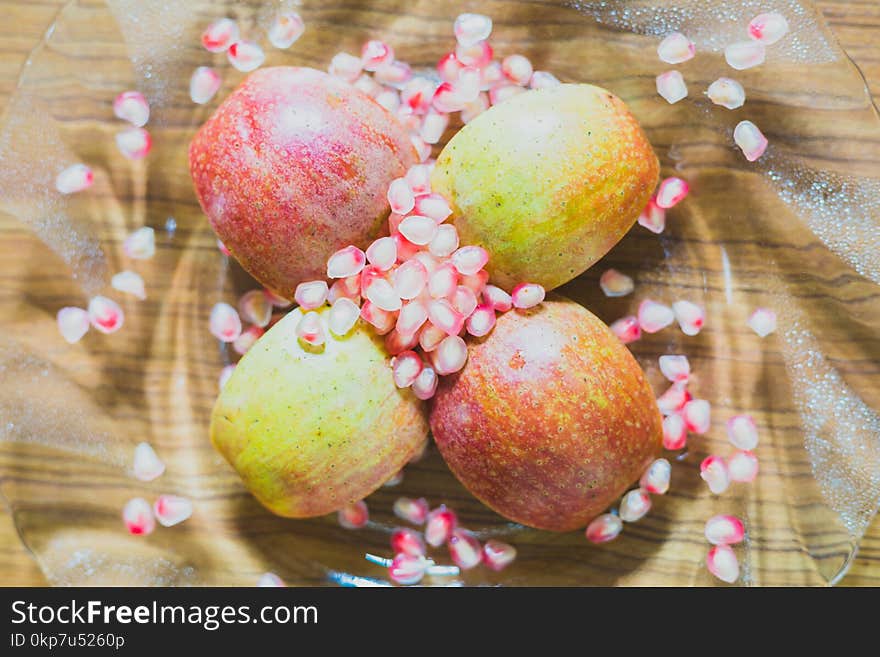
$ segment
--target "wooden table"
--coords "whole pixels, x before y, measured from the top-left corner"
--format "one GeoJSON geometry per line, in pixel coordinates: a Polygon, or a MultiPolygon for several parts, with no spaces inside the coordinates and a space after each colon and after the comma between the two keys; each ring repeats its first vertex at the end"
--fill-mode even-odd
{"type": "MultiPolygon", "coordinates": [[[[818,4],[843,46],[865,75],[869,88],[876,97],[880,96],[880,53],[876,46],[880,36],[880,5],[874,0],[819,0],[818,4]]],[[[63,0],[0,0],[0,41],[0,112],[4,108],[27,52],[42,32],[52,14],[63,4],[63,0]]],[[[44,585],[45,581],[39,569],[20,541],[7,509],[0,504],[0,584],[29,586],[44,585]]],[[[876,518],[863,541],[860,554],[843,583],[849,585],[880,586],[880,518],[876,518]]]]}

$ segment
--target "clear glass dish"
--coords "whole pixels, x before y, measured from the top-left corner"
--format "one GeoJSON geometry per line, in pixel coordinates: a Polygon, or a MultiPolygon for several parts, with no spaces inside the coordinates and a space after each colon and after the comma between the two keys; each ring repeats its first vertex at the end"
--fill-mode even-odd
{"type": "Polygon", "coordinates": [[[286,52],[270,48],[263,35],[279,2],[81,0],[65,3],[48,21],[44,39],[35,44],[2,121],[0,199],[2,291],[0,301],[0,486],[21,537],[52,584],[251,585],[268,570],[292,584],[313,585],[384,581],[384,570],[363,560],[365,552],[387,555],[393,500],[404,495],[449,504],[482,538],[501,536],[518,547],[519,559],[501,574],[479,568],[453,580],[435,578],[427,584],[582,585],[713,585],[705,566],[704,521],[716,513],[737,513],[747,521],[747,540],[739,552],[745,585],[833,584],[846,570],[880,501],[880,180],[872,163],[880,160],[880,121],[862,78],[808,2],[785,0],[776,4],[793,29],[758,68],[732,74],[721,56],[723,45],[746,37],[745,24],[765,7],[760,2],[430,2],[422,0],[294,3],[306,22],[305,36],[286,52]],[[695,371],[694,393],[713,403],[712,429],[674,463],[671,491],[613,543],[590,545],[581,532],[554,534],[512,525],[475,501],[449,473],[435,449],[407,469],[402,483],[370,495],[371,524],[358,532],[341,529],[333,516],[302,521],[277,518],[260,507],[208,441],[207,428],[220,370],[233,356],[207,332],[209,309],[255,286],[237,265],[222,256],[192,191],[185,148],[197,127],[243,77],[220,55],[204,52],[198,38],[209,21],[227,14],[266,46],[267,63],[326,67],[335,51],[357,52],[366,38],[388,39],[402,59],[427,68],[452,47],[452,21],[467,9],[492,15],[497,56],[519,52],[566,81],[586,81],[606,87],[624,99],[645,127],[667,175],[676,173],[691,182],[692,196],[669,213],[666,231],[658,237],[637,225],[605,259],[562,290],[609,322],[632,312],[643,297],[670,303],[682,298],[706,305],[708,325],[696,338],[668,329],[631,345],[659,394],[664,385],[655,360],[662,353],[686,353],[695,371]],[[131,265],[120,249],[125,235],[144,224],[157,229],[157,257],[133,265],[147,282],[148,300],[122,299],[127,325],[116,335],[90,334],[75,346],[64,343],[55,327],[56,310],[109,290],[109,276],[131,265]],[[726,418],[751,412],[760,430],[758,481],[712,497],[698,473],[705,455],[726,452],[726,418]],[[142,89],[152,104],[153,151],[144,162],[130,163],[116,150],[112,99],[126,89],[142,89]],[[195,515],[180,526],[142,538],[126,534],[119,511],[131,496],[153,498],[161,491],[186,495],[195,501],[195,515]],[[659,36],[679,28],[697,42],[698,57],[680,66],[690,89],[689,99],[670,106],[656,95],[654,76],[669,68],[655,56],[659,36]],[[759,125],[771,141],[765,157],[750,165],[732,144],[732,127],[744,117],[759,125]],[[132,446],[145,439],[154,445],[168,465],[165,476],[147,485],[130,477],[132,446]],[[187,91],[190,72],[201,64],[221,68],[224,88],[207,107],[194,106],[187,91]],[[86,193],[63,198],[53,190],[56,172],[76,161],[88,162],[96,172],[95,186],[86,193]],[[749,96],[745,106],[733,112],[711,105],[702,92],[719,75],[739,78],[749,96]],[[634,296],[606,299],[597,286],[600,273],[612,266],[636,278],[634,296]],[[757,306],[771,306],[779,315],[779,331],[762,341],[745,324],[757,306]]]}

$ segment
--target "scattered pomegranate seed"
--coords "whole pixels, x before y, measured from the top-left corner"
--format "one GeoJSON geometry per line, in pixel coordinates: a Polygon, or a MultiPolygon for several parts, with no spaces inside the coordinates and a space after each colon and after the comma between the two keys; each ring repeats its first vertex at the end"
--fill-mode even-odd
{"type": "Polygon", "coordinates": [[[133,472],[136,479],[147,482],[154,480],[163,474],[165,470],[165,465],[160,459],[150,444],[146,442],[141,442],[136,446],[134,451],[133,472]]]}
{"type": "Polygon", "coordinates": [[[744,538],[745,532],[743,522],[735,516],[729,515],[716,515],[707,521],[705,527],[705,537],[712,545],[730,545],[740,543],[744,538]]]}
{"type": "Polygon", "coordinates": [[[678,32],[673,32],[665,37],[658,46],[657,51],[660,60],[669,64],[678,64],[689,60],[694,57],[696,49],[695,44],[684,35],[678,32]]]}
{"type": "Polygon", "coordinates": [[[462,110],[466,105],[476,102],[480,94],[482,82],[482,70],[476,67],[468,66],[463,68],[459,71],[457,79],[453,83],[453,87],[458,98],[462,105],[462,110]]]}
{"type": "Polygon", "coordinates": [[[56,177],[55,184],[56,190],[62,194],[71,194],[86,190],[92,186],[94,181],[94,175],[92,169],[85,164],[77,163],[69,166],[60,172],[56,177]]]}
{"type": "Polygon", "coordinates": [[[393,582],[403,585],[414,585],[421,581],[424,576],[427,567],[430,562],[422,556],[415,556],[404,554],[397,554],[388,567],[389,571],[389,577],[393,582]]]}
{"type": "Polygon", "coordinates": [[[240,317],[245,321],[262,328],[268,326],[272,316],[273,307],[264,290],[260,289],[255,289],[247,292],[241,296],[238,302],[238,309],[240,317]]]}
{"type": "Polygon", "coordinates": [[[395,555],[404,554],[408,556],[419,557],[424,556],[426,552],[426,548],[424,540],[420,533],[410,528],[396,528],[391,536],[390,542],[392,550],[395,555]]]}
{"type": "Polygon", "coordinates": [[[396,356],[413,349],[418,346],[419,338],[418,333],[404,333],[394,329],[386,335],[385,342],[386,349],[391,356],[396,356]]]}
{"type": "Polygon", "coordinates": [[[439,547],[449,540],[458,523],[456,514],[442,504],[428,513],[426,517],[425,538],[427,543],[434,547],[439,547]]]}
{"type": "Polygon", "coordinates": [[[684,421],[680,414],[674,413],[665,417],[662,424],[663,428],[663,447],[668,450],[673,451],[683,449],[687,443],[687,429],[684,421]]]}
{"type": "Polygon", "coordinates": [[[667,327],[674,321],[675,317],[672,309],[667,306],[649,299],[642,301],[638,309],[638,322],[640,329],[648,333],[655,333],[667,327]]]}
{"type": "Polygon", "coordinates": [[[615,539],[621,532],[623,528],[623,522],[618,515],[610,513],[606,513],[595,518],[587,527],[585,533],[587,538],[590,542],[598,544],[608,542],[615,539]]]}
{"type": "Polygon", "coordinates": [[[457,59],[454,52],[449,52],[440,59],[437,64],[437,70],[440,77],[444,82],[453,83],[457,81],[459,73],[464,66],[457,59]]]}
{"type": "Polygon", "coordinates": [[[751,483],[756,479],[759,467],[758,460],[754,453],[750,451],[736,451],[728,458],[728,469],[730,480],[734,482],[743,483],[751,483]]]}
{"type": "Polygon", "coordinates": [[[435,236],[428,245],[429,252],[436,257],[441,258],[450,256],[459,246],[459,238],[458,233],[454,225],[448,224],[444,224],[437,227],[437,231],[435,236]]]}
{"type": "Polygon", "coordinates": [[[277,15],[274,20],[268,31],[268,39],[272,46],[278,49],[288,49],[301,37],[305,30],[305,26],[303,20],[297,13],[291,12],[285,12],[277,15]]]}
{"type": "Polygon", "coordinates": [[[482,14],[468,13],[463,13],[456,18],[454,25],[454,32],[456,39],[460,45],[467,47],[472,46],[486,40],[490,36],[493,24],[491,18],[482,14]]]}
{"type": "Polygon", "coordinates": [[[494,327],[496,322],[496,315],[492,305],[479,305],[468,318],[466,322],[466,328],[468,333],[476,337],[482,337],[490,333],[494,327]]]}
{"type": "Polygon", "coordinates": [[[549,72],[545,71],[535,71],[529,83],[530,89],[541,89],[559,86],[561,82],[556,76],[549,72]]]}
{"type": "Polygon", "coordinates": [[[484,544],[482,549],[483,553],[483,561],[487,567],[494,571],[501,571],[509,565],[515,560],[517,553],[516,549],[512,546],[506,543],[491,539],[484,544]]]}
{"type": "Polygon", "coordinates": [[[492,86],[489,91],[489,99],[492,106],[497,105],[525,91],[523,87],[514,84],[506,80],[492,86]]]}
{"type": "Polygon", "coordinates": [[[59,330],[62,336],[69,344],[73,344],[77,342],[88,332],[90,325],[89,313],[85,310],[77,307],[64,307],[58,311],[56,318],[59,330]]]}
{"type": "Polygon", "coordinates": [[[521,55],[515,54],[507,57],[502,61],[502,71],[506,78],[520,86],[527,86],[531,79],[534,71],[531,62],[525,57],[521,55]]]}
{"type": "Polygon", "coordinates": [[[437,268],[429,277],[428,288],[429,295],[433,298],[438,299],[452,296],[458,287],[459,275],[458,271],[452,263],[445,263],[437,268]]]}
{"type": "Polygon", "coordinates": [[[711,83],[707,91],[708,98],[715,104],[733,110],[743,106],[746,97],[744,89],[740,83],[733,79],[725,77],[721,77],[711,83]]]}
{"type": "Polygon", "coordinates": [[[466,102],[464,98],[460,95],[454,85],[449,82],[443,82],[436,89],[431,100],[432,107],[442,113],[448,113],[460,111],[464,106],[466,102]]]}
{"type": "Polygon", "coordinates": [[[637,223],[655,234],[661,234],[665,229],[666,217],[666,213],[665,209],[656,204],[656,197],[653,196],[640,214],[637,223]]]}
{"type": "Polygon", "coordinates": [[[233,372],[235,368],[235,364],[231,364],[222,368],[221,372],[218,378],[218,389],[222,390],[231,377],[233,372]]]}
{"type": "Polygon", "coordinates": [[[423,246],[427,245],[433,240],[437,233],[438,227],[436,222],[429,217],[418,215],[409,215],[400,222],[399,229],[400,233],[410,242],[418,246],[423,246]]]}
{"type": "Polygon", "coordinates": [[[789,30],[789,25],[785,17],[778,13],[774,12],[762,13],[751,20],[748,26],[749,35],[753,39],[761,42],[766,45],[771,45],[779,41],[789,30]]]}
{"type": "Polygon", "coordinates": [[[420,115],[426,113],[430,107],[437,87],[433,81],[423,77],[414,77],[406,83],[401,91],[401,100],[404,106],[408,107],[414,114],[420,115]]]}
{"type": "Polygon", "coordinates": [[[372,72],[383,66],[394,61],[394,52],[392,47],[388,44],[379,40],[370,40],[365,43],[362,49],[361,58],[364,70],[372,72]]]}
{"type": "MultiPolygon", "coordinates": [[[[393,511],[396,516],[413,524],[417,525],[421,525],[425,523],[429,511],[427,502],[424,498],[414,499],[402,497],[394,501],[393,511]]],[[[438,545],[443,543],[442,540],[438,545]]]]}
{"type": "Polygon", "coordinates": [[[454,373],[462,369],[466,363],[468,354],[466,344],[462,338],[457,335],[450,335],[445,338],[431,354],[435,371],[441,375],[446,375],[454,373]]]}
{"type": "Polygon", "coordinates": [[[670,104],[675,104],[688,96],[688,90],[686,84],[682,75],[679,71],[671,70],[661,74],[656,77],[656,89],[659,95],[665,99],[670,104]]]}
{"type": "Polygon", "coordinates": [[[334,55],[328,68],[328,72],[332,75],[351,83],[355,82],[361,74],[362,70],[362,63],[361,59],[345,52],[341,52],[334,55]]]}
{"type": "Polygon", "coordinates": [[[359,273],[363,270],[366,263],[366,255],[362,250],[352,245],[351,245],[337,251],[328,259],[327,268],[327,274],[328,278],[347,278],[355,275],[359,273]]]}
{"type": "Polygon", "coordinates": [[[228,18],[222,18],[210,24],[201,36],[202,44],[206,50],[213,53],[224,52],[234,43],[238,41],[239,37],[239,30],[236,22],[228,18]]]}
{"type": "Polygon", "coordinates": [[[478,305],[476,294],[468,287],[462,285],[457,287],[453,295],[452,302],[453,307],[465,318],[470,317],[478,305]]]}
{"type": "Polygon", "coordinates": [[[392,237],[382,237],[373,242],[368,248],[366,252],[366,260],[373,266],[382,271],[387,271],[393,267],[397,259],[397,248],[396,243],[392,237]]]}
{"type": "Polygon", "coordinates": [[[328,303],[332,305],[341,298],[345,298],[355,303],[355,305],[360,304],[360,276],[357,275],[337,280],[330,286],[327,298],[328,303]]]}
{"type": "Polygon", "coordinates": [[[227,59],[234,68],[241,72],[250,72],[255,70],[261,66],[265,60],[265,54],[260,45],[255,42],[243,40],[234,43],[227,49],[227,59]]]}
{"type": "Polygon", "coordinates": [[[257,587],[285,587],[286,585],[282,579],[278,575],[268,572],[261,575],[257,582],[257,587]]]}
{"type": "Polygon", "coordinates": [[[140,92],[134,91],[127,91],[119,94],[115,99],[113,105],[114,115],[118,118],[128,122],[137,127],[143,127],[149,121],[150,111],[149,105],[145,97],[140,92]]]}
{"type": "Polygon", "coordinates": [[[120,306],[114,301],[106,297],[98,295],[91,299],[88,306],[88,313],[91,326],[102,333],[109,334],[116,332],[122,327],[124,320],[124,314],[120,306]]]}
{"type": "Polygon", "coordinates": [[[759,336],[763,338],[775,332],[777,324],[777,318],[775,312],[766,308],[757,308],[751,315],[748,320],[748,326],[759,336]]]}
{"type": "Polygon", "coordinates": [[[494,309],[499,312],[505,312],[511,309],[513,305],[511,296],[499,287],[492,285],[486,285],[482,292],[484,301],[494,309]]]}
{"type": "Polygon", "coordinates": [[[625,345],[640,339],[641,335],[641,331],[638,319],[634,316],[628,316],[617,320],[610,325],[610,329],[620,340],[625,345]]]}
{"type": "Polygon", "coordinates": [[[396,323],[396,318],[393,313],[383,310],[367,300],[362,306],[360,310],[360,317],[365,321],[374,327],[378,335],[385,335],[393,329],[396,323]]]}
{"type": "Polygon", "coordinates": [[[734,128],[734,140],[736,144],[742,151],[746,159],[751,162],[755,161],[763,155],[768,145],[768,141],[758,127],[750,121],[742,121],[734,128]]]}
{"type": "Polygon", "coordinates": [[[399,310],[402,306],[401,299],[392,286],[385,278],[376,278],[370,282],[364,293],[366,298],[379,309],[388,312],[394,312],[399,310]]]}
{"type": "Polygon", "coordinates": [[[488,91],[501,82],[506,79],[502,70],[501,63],[497,61],[491,61],[486,66],[481,68],[481,91],[488,91]]]}
{"type": "Polygon", "coordinates": [[[424,304],[419,301],[414,301],[404,305],[401,310],[397,318],[395,329],[399,332],[406,335],[414,335],[428,319],[427,311],[424,304]]]}
{"type": "Polygon", "coordinates": [[[620,519],[626,522],[636,522],[647,514],[651,507],[651,498],[644,490],[638,489],[633,489],[626,493],[623,497],[620,503],[619,512],[620,519]]]}
{"type": "Polygon", "coordinates": [[[384,108],[391,113],[395,113],[400,106],[400,99],[399,94],[396,90],[390,89],[382,89],[375,97],[375,101],[384,108]]]}
{"type": "Polygon", "coordinates": [[[360,529],[367,525],[369,518],[369,511],[366,503],[362,500],[346,505],[339,510],[337,516],[338,522],[340,526],[346,529],[360,529]]]}
{"type": "Polygon", "coordinates": [[[165,494],[158,497],[153,506],[153,511],[156,518],[162,526],[167,527],[176,525],[190,518],[193,512],[193,503],[187,498],[169,494],[165,494]]]}
{"type": "Polygon", "coordinates": [[[312,282],[300,283],[295,290],[294,299],[299,306],[305,310],[312,310],[320,307],[325,304],[329,291],[326,281],[310,281],[312,282]]]}
{"type": "Polygon", "coordinates": [[[734,583],[739,577],[739,564],[734,552],[728,545],[718,545],[710,549],[707,555],[706,561],[707,567],[710,573],[717,578],[727,583],[734,583]]]}
{"type": "Polygon", "coordinates": [[[142,498],[133,498],[127,502],[123,508],[122,514],[123,520],[130,534],[135,535],[148,535],[154,531],[155,527],[155,520],[152,513],[152,510],[148,502],[142,498]]]}
{"type": "Polygon", "coordinates": [[[438,144],[449,123],[449,114],[438,112],[432,109],[423,117],[419,135],[426,144],[438,144]]]}
{"type": "Polygon", "coordinates": [[[258,326],[252,326],[242,331],[242,332],[236,340],[232,343],[234,351],[243,356],[259,339],[265,333],[264,329],[258,326]]]}
{"type": "Polygon", "coordinates": [[[320,316],[315,311],[308,311],[300,319],[296,327],[295,332],[298,338],[309,345],[315,346],[319,346],[325,343],[326,337],[320,316]]]}
{"type": "Polygon", "coordinates": [[[440,299],[429,302],[428,306],[428,316],[433,326],[444,331],[449,336],[457,336],[461,331],[464,325],[465,317],[458,312],[446,299],[440,299]]]}
{"type": "Polygon", "coordinates": [[[512,305],[518,309],[526,309],[534,307],[538,305],[544,301],[546,294],[545,290],[541,285],[530,283],[521,283],[512,290],[511,295],[512,305]]]}
{"type": "Polygon", "coordinates": [[[405,178],[397,178],[390,183],[387,196],[392,212],[399,214],[404,215],[413,210],[415,203],[415,197],[413,192],[405,178]]]}
{"type": "Polygon", "coordinates": [[[395,383],[398,388],[406,388],[412,386],[418,376],[421,372],[423,365],[421,358],[413,351],[405,351],[392,359],[392,372],[395,383]]]}
{"type": "Polygon", "coordinates": [[[434,396],[438,385],[438,378],[436,373],[433,368],[424,366],[412,386],[412,389],[416,397],[421,400],[427,400],[434,396]]]}
{"type": "Polygon", "coordinates": [[[663,355],[659,357],[659,366],[662,373],[666,379],[674,383],[679,382],[685,383],[689,380],[690,374],[690,366],[687,357],[683,355],[663,355]]]}
{"type": "MultiPolygon", "coordinates": [[[[420,196],[415,200],[414,210],[416,214],[423,215],[429,217],[439,225],[453,213],[446,199],[440,195],[428,193],[420,196]]],[[[455,230],[454,226],[448,224],[447,228],[451,228],[455,230]]]]}
{"type": "Polygon", "coordinates": [[[452,532],[447,544],[451,558],[456,565],[463,570],[467,570],[475,567],[481,563],[483,559],[483,550],[479,541],[473,533],[457,526],[452,532]]]}
{"type": "Polygon", "coordinates": [[[143,260],[152,258],[155,253],[155,233],[153,228],[149,227],[141,227],[129,235],[125,240],[123,244],[123,251],[127,257],[134,259],[143,260]]]}
{"type": "Polygon", "coordinates": [[[634,283],[632,278],[622,273],[612,268],[605,271],[600,277],[599,284],[606,297],[619,297],[629,295],[634,289],[634,283]]]}
{"type": "Polygon", "coordinates": [[[673,303],[673,311],[680,328],[685,335],[692,336],[699,334],[705,322],[705,310],[700,306],[687,300],[681,300],[673,303]]]}
{"type": "Polygon", "coordinates": [[[665,209],[669,209],[675,206],[687,196],[690,188],[687,182],[681,178],[677,177],[670,177],[664,179],[660,184],[656,197],[656,202],[658,206],[665,209]]]}
{"type": "Polygon", "coordinates": [[[668,460],[661,458],[653,461],[643,474],[640,480],[639,484],[642,489],[649,493],[663,495],[668,491],[671,477],[671,465],[668,460]]]}
{"type": "Polygon", "coordinates": [[[737,70],[742,70],[749,69],[764,63],[766,54],[765,48],[763,43],[756,41],[745,41],[731,44],[726,47],[724,53],[725,59],[729,66],[737,70]]]}
{"type": "Polygon", "coordinates": [[[146,299],[145,285],[142,277],[138,274],[132,271],[124,271],[116,274],[111,278],[111,285],[115,290],[132,295],[141,300],[146,299]]]}
{"type": "Polygon", "coordinates": [[[684,408],[685,404],[691,400],[691,396],[684,384],[680,383],[674,383],[657,399],[658,407],[662,414],[666,416],[680,412],[684,408]]]}
{"type": "Polygon", "coordinates": [[[467,46],[463,45],[459,43],[455,51],[457,59],[465,66],[472,66],[478,68],[482,68],[488,65],[492,60],[495,52],[486,40],[482,40],[467,46]]]}
{"type": "Polygon", "coordinates": [[[736,447],[741,450],[753,450],[757,447],[759,440],[756,424],[753,418],[749,415],[738,415],[730,418],[727,423],[727,433],[729,441],[736,447]]]}
{"type": "Polygon", "coordinates": [[[710,429],[710,415],[711,407],[708,401],[700,399],[692,399],[686,403],[682,409],[681,413],[689,432],[700,434],[704,434],[710,429]]]}
{"type": "Polygon", "coordinates": [[[428,323],[420,333],[419,339],[419,343],[422,349],[427,353],[435,350],[447,335],[447,332],[435,326],[431,323],[428,323]]]}
{"type": "Polygon", "coordinates": [[[411,79],[413,74],[411,68],[407,63],[399,61],[395,61],[379,66],[374,75],[374,79],[381,84],[399,87],[411,79]]]}
{"type": "Polygon", "coordinates": [[[200,66],[195,69],[190,79],[190,97],[192,101],[197,104],[206,104],[212,100],[221,87],[222,81],[220,75],[215,69],[205,66],[200,66]]]}
{"type": "Polygon", "coordinates": [[[116,134],[115,140],[118,148],[122,155],[128,159],[133,160],[143,159],[151,151],[152,140],[150,135],[144,128],[133,127],[121,131],[116,134]]]}
{"type": "Polygon", "coordinates": [[[714,495],[719,495],[726,491],[729,486],[730,481],[727,463],[722,457],[711,455],[702,461],[700,468],[701,470],[701,478],[707,483],[710,490],[714,495]]]}
{"type": "Polygon", "coordinates": [[[466,104],[462,109],[460,115],[461,121],[465,124],[469,123],[489,108],[491,104],[488,94],[484,92],[480,92],[474,100],[466,104]]]}
{"type": "Polygon", "coordinates": [[[428,272],[424,264],[419,260],[415,258],[402,264],[393,272],[392,279],[394,292],[400,299],[410,300],[414,299],[420,295],[427,285],[428,279],[428,272]]]}

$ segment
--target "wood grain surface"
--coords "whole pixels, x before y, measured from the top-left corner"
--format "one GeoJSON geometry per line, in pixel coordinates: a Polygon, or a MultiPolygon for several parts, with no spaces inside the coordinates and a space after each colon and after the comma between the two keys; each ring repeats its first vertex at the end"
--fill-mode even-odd
{"type": "MultiPolygon", "coordinates": [[[[27,55],[62,4],[64,0],[0,0],[0,111],[4,110],[27,55]]],[[[876,98],[880,91],[880,52],[876,45],[880,40],[880,4],[872,0],[857,2],[824,0],[817,3],[841,44],[865,75],[867,84],[876,98]]],[[[0,585],[44,585],[46,581],[40,569],[20,540],[8,509],[0,507],[0,585]]],[[[880,519],[875,519],[861,545],[860,553],[842,584],[856,586],[880,586],[880,519]]],[[[250,525],[239,528],[252,538],[255,552],[269,549],[268,545],[277,538],[277,522],[256,512],[250,525]]],[[[255,508],[254,503],[224,480],[217,482],[208,482],[211,494],[232,498],[233,502],[249,510],[255,508]]],[[[791,421],[790,411],[770,409],[762,420],[783,434],[791,421]]],[[[749,512],[755,512],[771,523],[775,520],[785,521],[785,509],[769,505],[765,508],[758,504],[757,508],[748,507],[749,512]]],[[[791,577],[788,581],[781,575],[767,583],[816,583],[815,576],[796,573],[797,562],[793,556],[791,577]]],[[[648,543],[654,542],[654,534],[665,528],[662,509],[658,520],[647,523],[638,536],[648,543]]],[[[326,525],[304,523],[305,544],[318,546],[317,534],[326,530],[326,525]]],[[[675,567],[668,572],[658,571],[655,583],[690,583],[681,580],[675,567]]],[[[868,149],[863,170],[877,172],[880,160],[874,149],[868,149]]],[[[134,368],[134,359],[138,354],[134,352],[112,360],[117,366],[134,368]]],[[[625,249],[620,257],[633,268],[651,266],[636,260],[627,262],[628,253],[625,249]]],[[[696,249],[704,236],[696,228],[689,243],[696,249]]],[[[71,503],[88,504],[87,496],[73,491],[71,503]]],[[[864,367],[865,377],[876,376],[876,364],[867,363],[864,367]]],[[[648,559],[654,550],[661,551],[665,549],[652,544],[639,559],[648,559]]],[[[778,476],[809,476],[804,471],[773,473],[778,476]]],[[[767,366],[771,377],[781,373],[777,362],[767,366]]],[[[122,373],[112,381],[119,386],[126,386],[126,374],[122,373]]],[[[306,569],[301,572],[291,568],[307,582],[314,575],[306,569]]],[[[622,576],[621,583],[654,583],[622,576]]],[[[46,452],[47,468],[63,467],[51,461],[51,452],[46,452]]],[[[430,485],[435,475],[427,465],[424,473],[430,485]]],[[[186,303],[191,300],[185,294],[174,299],[172,303],[186,303]]],[[[842,335],[838,355],[845,357],[847,353],[842,335]]],[[[137,430],[145,420],[131,419],[133,430],[137,430]]],[[[235,521],[225,517],[216,520],[225,527],[235,521]]],[[[806,531],[822,531],[818,518],[815,527],[800,528],[806,531]]],[[[179,373],[180,362],[168,365],[172,373],[179,373]]],[[[191,421],[185,417],[172,417],[168,423],[191,421]]],[[[107,495],[124,494],[107,485],[107,495]]],[[[188,546],[192,539],[184,534],[180,545],[188,546]]],[[[852,368],[846,371],[859,381],[859,372],[852,368]]],[[[668,553],[669,563],[675,565],[676,553],[668,553]]],[[[30,482],[24,481],[16,483],[25,491],[30,482]]],[[[615,564],[615,555],[611,553],[606,564],[615,564]]],[[[20,255],[19,265],[27,261],[27,253],[20,255]]],[[[199,458],[210,459],[210,447],[199,458]]],[[[150,372],[156,378],[169,372],[150,372]]],[[[394,499],[392,494],[385,494],[383,501],[394,499]]],[[[532,539],[526,536],[522,539],[527,546],[532,539]]],[[[780,258],[802,256],[797,252],[780,258]]],[[[558,545],[561,556],[564,545],[561,540],[558,545]]],[[[798,437],[789,436],[783,439],[797,441],[798,437]]],[[[132,409],[121,408],[120,416],[132,409]]],[[[698,552],[704,548],[698,544],[693,549],[698,552]]],[[[177,463],[178,469],[186,469],[186,465],[177,463]]],[[[195,525],[205,531],[209,525],[195,525]]],[[[199,248],[211,246],[208,240],[199,248]]],[[[162,329],[171,332],[174,327],[166,327],[162,329]]],[[[718,282],[712,277],[710,285],[718,282]]]]}

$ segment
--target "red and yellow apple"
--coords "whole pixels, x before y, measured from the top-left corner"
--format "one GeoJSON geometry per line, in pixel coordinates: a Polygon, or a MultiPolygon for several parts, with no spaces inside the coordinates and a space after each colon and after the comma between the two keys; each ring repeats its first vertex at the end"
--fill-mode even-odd
{"type": "Polygon", "coordinates": [[[491,335],[471,342],[466,366],[457,376],[443,377],[433,403],[429,422],[438,448],[454,474],[475,497],[510,520],[541,529],[564,531],[580,528],[609,507],[638,478],[659,452],[662,440],[661,418],[653,393],[637,361],[602,321],[578,304],[557,296],[530,310],[502,313],[491,335]]]}

